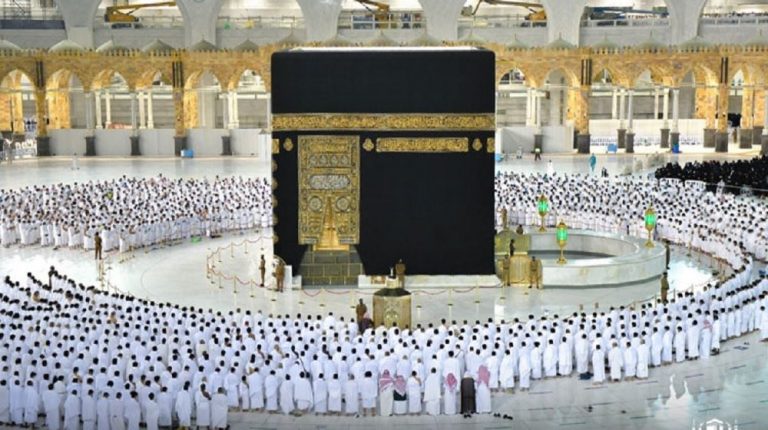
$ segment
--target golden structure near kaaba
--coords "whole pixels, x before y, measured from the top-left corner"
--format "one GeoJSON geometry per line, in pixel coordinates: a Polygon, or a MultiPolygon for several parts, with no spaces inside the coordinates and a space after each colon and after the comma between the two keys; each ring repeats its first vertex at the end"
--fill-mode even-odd
{"type": "Polygon", "coordinates": [[[400,260],[396,266],[396,277],[386,277],[386,287],[377,291],[373,294],[373,316],[374,326],[397,327],[402,328],[411,327],[411,312],[412,298],[411,293],[406,290],[404,285],[405,275],[405,264],[400,260]]]}
{"type": "MultiPolygon", "coordinates": [[[[528,255],[531,241],[530,236],[526,234],[520,234],[508,229],[506,229],[496,235],[495,240],[495,260],[496,274],[501,280],[503,285],[508,286],[512,285],[525,286],[529,285],[531,280],[531,259],[528,255]],[[512,241],[514,241],[514,254],[510,254],[512,241]]],[[[538,270],[539,282],[541,282],[542,271],[538,270]]]]}

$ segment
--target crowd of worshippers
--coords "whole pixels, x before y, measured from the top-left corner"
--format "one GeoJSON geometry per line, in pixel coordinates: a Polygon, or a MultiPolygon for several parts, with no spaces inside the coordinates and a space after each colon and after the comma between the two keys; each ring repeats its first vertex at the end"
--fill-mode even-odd
{"type": "Polygon", "coordinates": [[[16,190],[0,190],[0,242],[5,248],[18,243],[23,246],[38,244],[43,247],[96,249],[100,245],[103,252],[118,250],[122,252],[196,237],[215,236],[226,231],[242,230],[271,225],[271,188],[265,178],[217,177],[210,179],[171,179],[161,176],[146,178],[131,178],[124,176],[118,179],[95,182],[30,186],[16,190]]]}
{"type": "Polygon", "coordinates": [[[0,424],[37,425],[41,416],[49,429],[150,429],[173,426],[226,429],[228,411],[255,411],[299,415],[307,413],[357,415],[454,414],[492,413],[492,392],[527,391],[536,380],[577,375],[594,383],[647,378],[652,367],[705,358],[718,351],[722,342],[759,329],[761,341],[768,339],[768,278],[750,279],[752,262],[748,263],[723,282],[694,293],[679,293],[668,303],[648,303],[637,309],[621,307],[598,312],[494,322],[443,322],[412,330],[380,327],[359,333],[357,323],[330,315],[292,318],[238,310],[225,313],[153,302],[81,285],[51,269],[47,283],[29,274],[21,284],[6,277],[0,285],[0,424]]]}
{"type": "Polygon", "coordinates": [[[694,180],[706,182],[710,190],[714,191],[719,187],[724,191],[729,193],[738,194],[747,187],[755,194],[762,195],[768,194],[768,155],[747,160],[725,161],[701,161],[689,162],[682,166],[677,163],[670,163],[656,170],[655,178],[671,178],[683,180],[694,180]]]}
{"type": "MultiPolygon", "coordinates": [[[[733,270],[725,279],[696,291],[673,294],[669,302],[646,303],[637,308],[621,307],[592,312],[473,323],[443,322],[412,328],[376,328],[360,332],[356,321],[327,315],[287,317],[240,311],[220,312],[151,301],[87,287],[53,270],[43,282],[30,274],[20,283],[5,277],[0,287],[0,423],[35,425],[42,415],[48,428],[139,429],[172,426],[226,428],[228,411],[240,410],[290,414],[326,414],[367,415],[492,413],[494,391],[525,392],[540,379],[578,375],[595,383],[648,377],[654,367],[690,360],[703,360],[719,352],[722,343],[759,329],[759,339],[768,340],[768,278],[754,276],[753,256],[745,247],[735,246],[735,257],[726,260],[733,270]]],[[[556,177],[544,180],[535,176],[521,177],[533,188],[560,181],[559,185],[574,192],[584,187],[598,186],[594,180],[556,177]]],[[[688,201],[685,190],[659,190],[653,183],[633,182],[621,188],[627,196],[633,191],[688,201]]],[[[674,241],[682,228],[670,217],[663,234],[674,241]]],[[[568,215],[581,220],[591,216],[585,199],[585,212],[572,211],[568,215]]],[[[737,212],[744,198],[728,197],[737,212]]],[[[741,239],[740,224],[734,223],[732,233],[741,239]]],[[[709,201],[706,192],[695,201],[709,201]]],[[[512,175],[496,179],[504,184],[512,175]]],[[[668,200],[665,211],[676,207],[668,200]]]]}
{"type": "Polygon", "coordinates": [[[496,177],[495,194],[497,214],[506,208],[508,227],[519,225],[538,225],[540,221],[536,203],[540,195],[544,195],[550,200],[550,212],[544,221],[552,227],[562,220],[570,229],[583,229],[644,237],[647,235],[643,215],[650,204],[657,213],[657,226],[654,233],[657,237],[712,255],[734,267],[741,266],[745,255],[751,255],[764,262],[768,257],[768,203],[762,200],[734,195],[709,192],[702,188],[688,188],[685,183],[654,180],[618,180],[614,178],[599,178],[586,175],[550,175],[511,173],[499,173],[496,177]]]}

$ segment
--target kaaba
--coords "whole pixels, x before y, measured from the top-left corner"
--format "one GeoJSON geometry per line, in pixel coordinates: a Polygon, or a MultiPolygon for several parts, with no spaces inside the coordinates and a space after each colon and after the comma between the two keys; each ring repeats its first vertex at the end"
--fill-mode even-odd
{"type": "Polygon", "coordinates": [[[439,275],[494,274],[494,202],[495,60],[493,52],[475,48],[301,48],[274,53],[271,62],[273,128],[272,157],[275,252],[298,272],[307,251],[317,250],[330,233],[335,237],[340,247],[358,253],[365,275],[385,275],[400,258],[407,264],[408,274],[439,275]]]}

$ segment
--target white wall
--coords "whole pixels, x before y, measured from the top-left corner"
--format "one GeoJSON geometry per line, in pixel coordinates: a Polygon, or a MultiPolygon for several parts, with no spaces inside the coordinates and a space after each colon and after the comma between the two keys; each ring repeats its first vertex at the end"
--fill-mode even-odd
{"type": "Polygon", "coordinates": [[[231,132],[231,142],[233,155],[240,156],[253,156],[259,159],[265,160],[271,156],[271,134],[265,133],[260,129],[233,129],[231,132]]]}
{"type": "Polygon", "coordinates": [[[219,156],[222,152],[222,141],[221,137],[228,134],[229,130],[223,129],[189,129],[187,136],[187,148],[193,150],[196,157],[201,156],[219,156]]]}
{"type": "MultiPolygon", "coordinates": [[[[521,146],[523,153],[532,153],[534,144],[534,135],[536,132],[536,127],[506,127],[499,130],[497,135],[501,138],[501,146],[504,153],[514,154],[521,146]]],[[[573,126],[546,126],[542,127],[543,141],[543,153],[552,153],[573,152],[573,126]]]]}
{"type": "MultiPolygon", "coordinates": [[[[636,140],[642,137],[651,137],[655,138],[660,137],[660,131],[663,125],[663,120],[635,120],[633,123],[633,129],[636,136],[636,140]]],[[[590,120],[590,134],[595,137],[603,137],[616,136],[620,121],[607,119],[605,120],[590,120]]],[[[703,130],[707,121],[700,119],[679,119],[679,128],[681,135],[697,139],[703,141],[703,130]]],[[[669,125],[671,129],[672,121],[669,120],[669,125]]]]}
{"type": "Polygon", "coordinates": [[[85,152],[86,149],[85,136],[88,135],[88,130],[84,129],[55,129],[49,131],[51,150],[51,155],[70,156],[76,153],[82,156],[85,152]]]}
{"type": "Polygon", "coordinates": [[[94,132],[95,140],[95,150],[97,156],[129,156],[131,151],[130,137],[132,134],[132,130],[128,129],[99,129],[94,132]]]}
{"type": "Polygon", "coordinates": [[[139,131],[140,138],[139,143],[140,151],[143,156],[174,156],[174,141],[175,129],[145,129],[139,131]]]}

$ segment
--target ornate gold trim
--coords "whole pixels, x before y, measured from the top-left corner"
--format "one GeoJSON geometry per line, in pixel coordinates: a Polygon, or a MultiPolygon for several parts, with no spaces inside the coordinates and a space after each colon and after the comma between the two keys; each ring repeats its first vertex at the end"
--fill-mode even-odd
{"type": "Polygon", "coordinates": [[[481,150],[483,146],[482,143],[479,138],[476,138],[473,140],[472,147],[475,151],[479,151],[481,150]]]}
{"type": "Polygon", "coordinates": [[[370,138],[369,138],[367,139],[366,139],[363,145],[363,148],[367,151],[369,152],[376,148],[374,144],[370,138]]]}
{"type": "Polygon", "coordinates": [[[294,148],[294,145],[291,139],[289,138],[285,140],[283,144],[283,149],[284,149],[289,152],[294,148]]]}
{"type": "MultiPolygon", "coordinates": [[[[272,139],[272,154],[279,154],[280,150],[280,144],[279,139],[272,139]]],[[[273,167],[273,171],[275,170],[273,167]]]]}
{"type": "Polygon", "coordinates": [[[487,141],[486,148],[488,153],[495,153],[495,139],[493,138],[488,138],[487,141]]]}
{"type": "Polygon", "coordinates": [[[378,138],[376,152],[424,152],[428,153],[443,152],[469,152],[469,142],[468,138],[450,138],[378,138]]]}
{"type": "Polygon", "coordinates": [[[495,114],[431,114],[333,114],[311,113],[309,114],[278,114],[273,116],[273,130],[397,130],[495,130],[495,114]]]}

